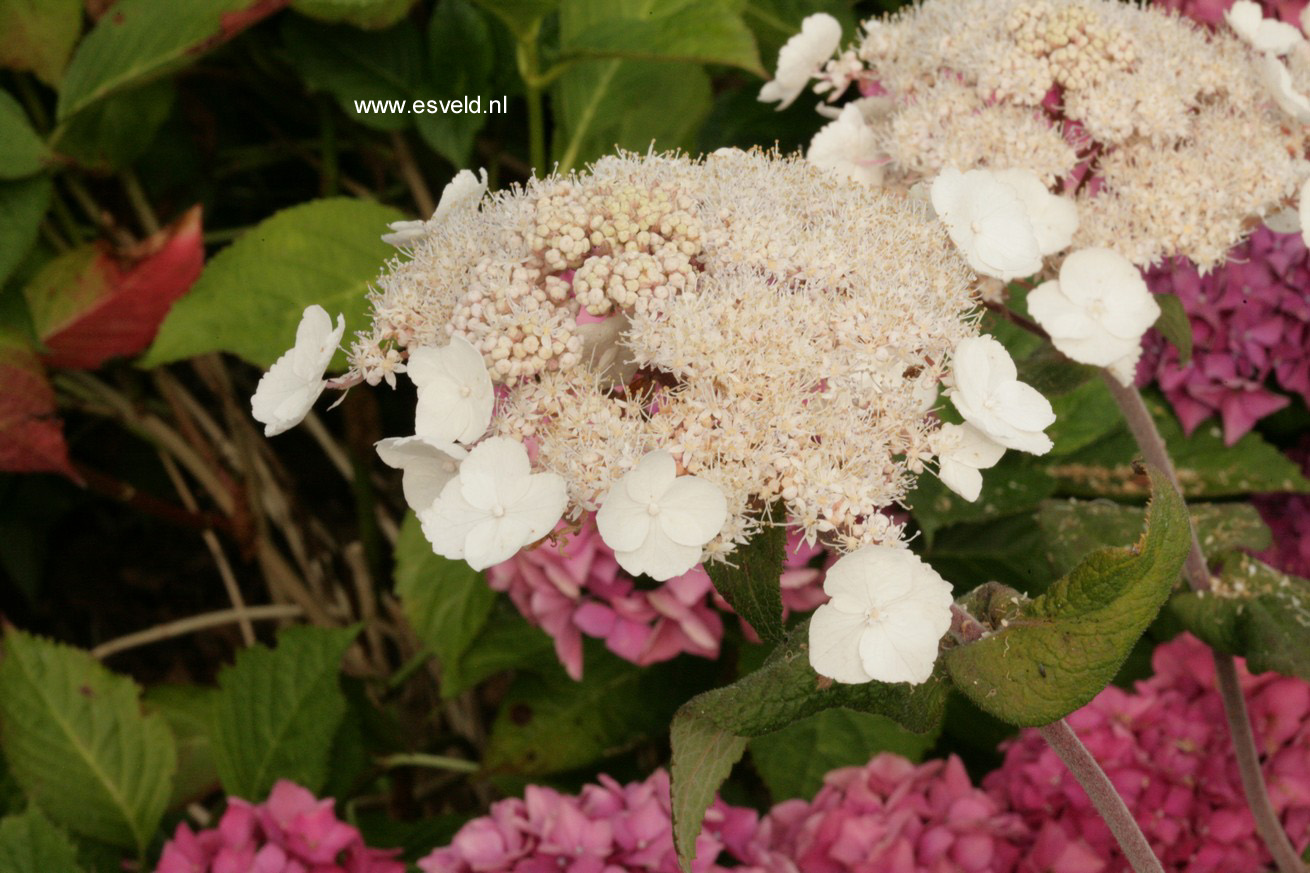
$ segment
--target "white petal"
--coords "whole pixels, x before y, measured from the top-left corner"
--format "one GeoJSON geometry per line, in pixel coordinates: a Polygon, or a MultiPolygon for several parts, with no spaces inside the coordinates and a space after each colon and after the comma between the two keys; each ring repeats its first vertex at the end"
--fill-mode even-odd
{"type": "Polygon", "coordinates": [[[411,354],[407,372],[418,388],[419,401],[416,410],[416,433],[438,443],[456,442],[471,443],[481,438],[489,424],[494,406],[494,390],[482,356],[467,340],[456,335],[446,347],[417,349],[411,354]]]}
{"type": "Polygon", "coordinates": [[[525,497],[529,490],[530,461],[525,447],[521,442],[507,437],[489,437],[473,448],[462,464],[459,477],[463,496],[469,504],[489,511],[497,505],[507,511],[525,497]]]}
{"type": "Polygon", "coordinates": [[[1304,225],[1301,218],[1299,209],[1289,206],[1271,210],[1263,216],[1263,222],[1265,226],[1275,233],[1288,234],[1300,232],[1304,225]]]}
{"type": "Polygon", "coordinates": [[[1271,18],[1266,18],[1261,21],[1253,42],[1254,46],[1257,50],[1275,55],[1285,55],[1303,40],[1301,33],[1294,25],[1271,18]]]}
{"type": "Polygon", "coordinates": [[[1035,174],[1025,169],[1013,168],[994,172],[996,178],[1013,188],[1023,204],[1037,240],[1039,250],[1042,255],[1054,254],[1068,247],[1079,224],[1077,207],[1072,199],[1051,193],[1035,174]]]}
{"type": "Polygon", "coordinates": [[[979,497],[983,481],[982,475],[977,468],[969,466],[949,457],[939,458],[938,476],[941,483],[967,501],[972,502],[976,501],[979,497]]]}
{"type": "Polygon", "coordinates": [[[1036,236],[1026,216],[1006,210],[994,210],[977,218],[979,230],[974,234],[971,252],[966,252],[971,265],[978,272],[1006,281],[1038,272],[1042,266],[1042,259],[1036,236]]]}
{"type": "Polygon", "coordinates": [[[326,385],[322,379],[308,380],[296,374],[292,360],[294,349],[283,354],[261,378],[251,399],[252,417],[265,425],[265,436],[270,437],[286,431],[303,420],[326,385]]]}
{"type": "Polygon", "coordinates": [[[1096,324],[1092,333],[1082,337],[1052,337],[1053,343],[1058,350],[1072,360],[1094,366],[1107,367],[1116,360],[1133,352],[1140,344],[1140,338],[1128,339],[1115,336],[1096,324]]]}
{"type": "Polygon", "coordinates": [[[869,682],[873,679],[864,669],[860,654],[860,643],[866,627],[865,616],[841,612],[824,603],[818,607],[811,617],[808,632],[810,665],[819,674],[843,683],[858,684],[869,682]]]}
{"type": "Polygon", "coordinates": [[[658,500],[660,512],[655,521],[672,540],[682,545],[701,548],[718,534],[728,517],[725,495],[719,486],[705,479],[694,476],[677,477],[658,500]]]}
{"type": "Polygon", "coordinates": [[[825,13],[817,13],[804,18],[800,33],[792,36],[779,52],[775,78],[761,89],[758,99],[764,102],[780,101],[778,111],[787,108],[805,88],[809,81],[835,52],[841,42],[841,25],[835,18],[825,13]]]}
{"type": "Polygon", "coordinates": [[[960,441],[959,447],[952,453],[953,457],[977,469],[987,469],[998,463],[1005,451],[1004,447],[996,443],[979,430],[968,424],[959,426],[960,441]]]}
{"type": "Polygon", "coordinates": [[[1002,386],[995,394],[1003,418],[1018,429],[1028,431],[1039,431],[1055,422],[1055,415],[1049,401],[1035,389],[1023,382],[1014,381],[1002,386]]]}
{"type": "Polygon", "coordinates": [[[447,483],[457,474],[460,462],[467,454],[466,450],[455,444],[444,445],[434,444],[419,436],[379,440],[375,447],[381,459],[389,466],[403,470],[402,485],[407,504],[416,511],[427,508],[437,499],[447,483]]]}
{"type": "Polygon", "coordinates": [[[835,172],[842,177],[869,186],[881,185],[883,177],[883,165],[877,152],[877,140],[857,105],[850,103],[843,108],[837,120],[823,127],[813,138],[805,158],[816,166],[835,172]]]}
{"type": "Polygon", "coordinates": [[[935,213],[940,217],[944,215],[956,213],[964,196],[965,187],[963,175],[959,170],[953,167],[946,167],[933,179],[929,192],[931,205],[935,213]]]}
{"type": "Polygon", "coordinates": [[[1126,387],[1132,385],[1136,377],[1137,366],[1143,351],[1139,345],[1129,353],[1113,362],[1106,367],[1107,371],[1119,382],[1126,387]]]}
{"type": "Polygon", "coordinates": [[[489,517],[485,511],[470,505],[463,497],[460,479],[457,475],[443,489],[437,500],[428,508],[417,513],[424,534],[437,554],[453,560],[464,559],[465,543],[469,533],[474,527],[489,517]]]}
{"type": "Polygon", "coordinates": [[[464,548],[464,559],[472,569],[480,571],[510,559],[524,546],[533,541],[525,524],[519,519],[507,516],[499,518],[486,517],[468,531],[464,548]]]}
{"type": "Polygon", "coordinates": [[[1238,0],[1229,9],[1224,12],[1224,17],[1235,34],[1250,43],[1254,40],[1260,24],[1263,19],[1263,11],[1260,5],[1252,0],[1238,0]]]}
{"type": "Polygon", "coordinates": [[[1078,250],[1067,257],[1060,270],[1060,287],[1063,294],[1075,305],[1085,308],[1100,306],[1101,313],[1090,313],[1112,336],[1138,341],[1159,316],[1160,310],[1137,267],[1117,252],[1102,247],[1078,250]]]}
{"type": "Polygon", "coordinates": [[[1065,294],[1061,285],[1057,280],[1048,280],[1030,292],[1027,298],[1027,307],[1032,318],[1055,340],[1070,338],[1080,339],[1092,336],[1096,332],[1096,325],[1081,306],[1077,305],[1065,294]]]}
{"type": "Polygon", "coordinates": [[[488,181],[487,170],[480,169],[481,180],[469,170],[461,170],[443,190],[438,206],[430,220],[440,221],[454,211],[464,209],[475,208],[487,189],[488,181]]]}
{"type": "Polygon", "coordinates": [[[547,535],[560,520],[568,501],[566,484],[562,477],[554,473],[545,472],[529,475],[527,489],[508,509],[508,516],[519,520],[526,527],[527,543],[533,542],[547,535]]]}
{"type": "Polygon", "coordinates": [[[381,236],[383,242],[399,248],[406,248],[426,235],[425,228],[426,222],[419,220],[392,222],[388,225],[392,232],[381,236]]]}
{"type": "Polygon", "coordinates": [[[875,681],[894,683],[903,682],[917,684],[927,681],[931,676],[939,649],[940,635],[931,639],[923,627],[903,627],[890,620],[877,623],[866,629],[860,640],[859,655],[862,669],[875,681]]]}
{"type": "Polygon", "coordinates": [[[1281,109],[1301,123],[1310,123],[1310,99],[1295,90],[1291,78],[1290,72],[1284,63],[1272,55],[1266,54],[1261,56],[1260,69],[1263,80],[1270,95],[1281,109]]]}
{"type": "Polygon", "coordinates": [[[641,458],[636,466],[621,479],[620,483],[632,500],[644,506],[658,501],[677,476],[676,462],[669,452],[661,450],[648,453],[641,458]]]}
{"type": "Polygon", "coordinates": [[[702,551],[699,547],[678,544],[666,536],[658,525],[651,525],[648,535],[639,547],[631,551],[615,551],[615,558],[623,569],[633,575],[646,575],[657,581],[665,581],[688,572],[700,562],[702,551]]]}
{"type": "Polygon", "coordinates": [[[653,519],[644,503],[638,503],[630,498],[621,480],[603,498],[595,519],[603,542],[614,551],[632,551],[640,547],[647,538],[653,519]]]}

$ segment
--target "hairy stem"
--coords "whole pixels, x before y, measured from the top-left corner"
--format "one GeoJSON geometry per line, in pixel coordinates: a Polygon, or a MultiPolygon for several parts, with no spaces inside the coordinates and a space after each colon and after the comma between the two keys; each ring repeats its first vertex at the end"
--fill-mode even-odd
{"type": "MultiPolygon", "coordinates": [[[[1217,683],[1233,743],[1244,792],[1259,834],[1280,873],[1305,873],[1306,869],[1283,829],[1271,802],[1260,765],[1256,742],[1232,656],[1212,650],[1216,669],[1217,683]]],[[[1104,378],[1147,462],[1164,472],[1180,493],[1179,481],[1163,440],[1140,394],[1135,387],[1122,385],[1106,372],[1104,378]]],[[[1209,568],[1202,552],[1194,526],[1191,530],[1191,545],[1184,569],[1184,577],[1191,590],[1204,591],[1211,588],[1209,568]]]]}
{"type": "Polygon", "coordinates": [[[1098,763],[1065,720],[1061,720],[1039,728],[1039,732],[1073,774],[1114,836],[1121,850],[1135,873],[1163,873],[1163,868],[1131,813],[1098,763]]]}

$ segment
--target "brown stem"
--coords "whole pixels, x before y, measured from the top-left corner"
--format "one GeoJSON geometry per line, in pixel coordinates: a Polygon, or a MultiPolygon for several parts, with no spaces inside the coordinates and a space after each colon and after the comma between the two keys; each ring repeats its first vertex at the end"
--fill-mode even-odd
{"type": "MultiPolygon", "coordinates": [[[[1280,873],[1305,873],[1306,869],[1283,829],[1271,802],[1260,765],[1258,750],[1232,656],[1212,650],[1216,671],[1217,683],[1233,743],[1244,792],[1259,834],[1280,873]]],[[[1122,385],[1104,370],[1104,380],[1122,412],[1147,462],[1165,473],[1173,485],[1181,492],[1177,475],[1164,442],[1140,394],[1135,387],[1122,385]]],[[[1211,589],[1210,572],[1193,526],[1191,526],[1191,545],[1184,569],[1184,577],[1191,590],[1203,591],[1211,589]]]]}
{"type": "Polygon", "coordinates": [[[175,525],[193,530],[204,530],[212,528],[227,530],[230,526],[226,519],[212,513],[189,510],[170,502],[139,491],[135,486],[74,461],[73,467],[89,489],[127,504],[144,513],[175,525]]]}
{"type": "Polygon", "coordinates": [[[1121,850],[1135,873],[1163,873],[1163,868],[1125,803],[1095,759],[1064,719],[1037,729],[1073,774],[1114,836],[1121,850]]]}

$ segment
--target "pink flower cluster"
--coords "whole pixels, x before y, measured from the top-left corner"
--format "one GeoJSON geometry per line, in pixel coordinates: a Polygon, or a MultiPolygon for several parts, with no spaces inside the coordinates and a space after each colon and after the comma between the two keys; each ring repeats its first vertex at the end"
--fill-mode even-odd
{"type": "MultiPolygon", "coordinates": [[[[719,801],[711,808],[697,850],[696,873],[731,868],[739,873],[1115,873],[1128,869],[1087,797],[1036,731],[1028,730],[1007,746],[1004,765],[975,788],[957,758],[917,765],[886,753],[863,766],[833,770],[813,801],[788,800],[763,816],[719,801]]],[[[1156,650],[1154,677],[1138,684],[1133,693],[1110,687],[1069,720],[1119,789],[1169,873],[1257,873],[1269,863],[1256,834],[1232,757],[1208,648],[1187,635],[1156,650]]],[[[452,843],[419,862],[424,873],[675,873],[667,776],[662,770],[645,782],[621,786],[605,777],[575,797],[533,786],[524,797],[495,803],[489,816],[465,824],[452,843]]],[[[1271,674],[1253,677],[1242,671],[1242,683],[1264,756],[1263,766],[1274,804],[1299,851],[1310,842],[1310,683],[1271,674]]]]}
{"type": "MultiPolygon", "coordinates": [[[[556,543],[547,542],[488,569],[486,578],[493,589],[507,592],[519,611],[553,638],[557,655],[571,677],[582,678],[582,635],[603,639],[612,653],[641,666],[669,660],[684,652],[711,658],[717,657],[723,632],[721,612],[731,612],[730,606],[717,595],[707,574],[699,565],[681,576],[645,588],[619,568],[612,551],[603,543],[591,515],[586,515],[577,529],[563,523],[556,529],[556,543]]],[[[821,589],[822,571],[807,566],[822,550],[789,536],[786,565],[781,580],[784,607],[798,611],[812,610],[825,599],[821,589]]]]}
{"type": "MultiPolygon", "coordinates": [[[[523,799],[513,798],[497,802],[486,817],[469,822],[456,834],[450,847],[438,849],[418,863],[423,873],[491,873],[623,873],[628,870],[649,873],[679,873],[672,837],[671,810],[668,773],[659,770],[646,781],[622,785],[603,775],[599,784],[587,785],[578,796],[563,795],[549,788],[529,786],[523,799]]],[[[697,846],[693,873],[719,873],[718,856],[724,850],[742,859],[755,835],[759,819],[755,812],[716,801],[708,812],[697,846]]]]}
{"type": "MultiPolygon", "coordinates": [[[[1252,501],[1271,530],[1274,541],[1271,548],[1259,554],[1259,558],[1285,573],[1310,578],[1310,495],[1298,494],[1257,495],[1252,501]]],[[[1299,463],[1304,474],[1310,478],[1310,435],[1302,438],[1300,445],[1287,454],[1299,463]]]]}
{"type": "MultiPolygon", "coordinates": [[[[1111,686],[1068,720],[1124,798],[1166,870],[1182,873],[1258,873],[1270,864],[1243,796],[1208,650],[1189,635],[1155,650],[1153,677],[1137,684],[1133,694],[1111,686]]],[[[1007,748],[1003,766],[984,779],[984,786],[1002,806],[1021,815],[1037,837],[1033,851],[1020,867],[1020,873],[1106,873],[1128,869],[1105,825],[1090,805],[1088,797],[1036,731],[1026,731],[1007,748]]],[[[1300,850],[1310,841],[1310,683],[1269,673],[1254,677],[1241,670],[1242,684],[1264,757],[1263,768],[1274,806],[1300,850]]]]}
{"type": "MultiPolygon", "coordinates": [[[[1235,0],[1156,0],[1154,5],[1174,10],[1201,23],[1217,27],[1224,24],[1224,12],[1232,6],[1235,0]]],[[[1299,26],[1299,14],[1306,4],[1306,0],[1257,0],[1263,8],[1266,17],[1274,16],[1283,21],[1299,26]]]]}
{"type": "Polygon", "coordinates": [[[1222,417],[1225,441],[1232,445],[1262,418],[1288,405],[1289,397],[1271,390],[1268,383],[1274,377],[1284,391],[1298,393],[1310,403],[1310,277],[1310,260],[1300,234],[1278,234],[1260,227],[1248,241],[1235,249],[1226,265],[1202,277],[1191,263],[1179,258],[1146,272],[1147,282],[1155,293],[1176,293],[1190,319],[1194,343],[1193,357],[1187,365],[1181,365],[1178,351],[1155,332],[1148,334],[1144,354],[1138,369],[1138,384],[1158,382],[1189,434],[1204,420],[1217,413],[1222,417]]]}
{"type": "Polygon", "coordinates": [[[283,780],[276,783],[266,802],[255,806],[233,796],[217,827],[194,833],[183,823],[179,824],[172,840],[166,844],[155,873],[405,873],[405,865],[394,858],[396,852],[366,848],[359,830],[337,819],[331,799],[318,800],[302,786],[283,780]]]}

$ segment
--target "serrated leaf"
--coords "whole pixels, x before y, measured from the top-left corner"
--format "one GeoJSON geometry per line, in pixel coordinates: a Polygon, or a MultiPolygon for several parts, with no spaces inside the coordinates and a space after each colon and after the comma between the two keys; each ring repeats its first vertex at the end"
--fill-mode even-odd
{"type": "MultiPolygon", "coordinates": [[[[1129,541],[1144,525],[1145,509],[1104,500],[1088,501],[1069,499],[1044,501],[1036,515],[1038,525],[1043,532],[1046,554],[1055,573],[1062,575],[1068,573],[1090,552],[1106,543],[1129,541]]],[[[1260,550],[1270,547],[1272,534],[1254,507],[1245,503],[1220,504],[1192,503],[1188,507],[1203,552],[1208,559],[1215,560],[1238,548],[1260,550]]]]}
{"type": "Polygon", "coordinates": [[[704,568],[718,592],[764,641],[779,642],[784,635],[780,581],[785,555],[787,534],[784,526],[763,527],[749,542],[732,553],[729,564],[711,561],[705,563],[704,568]]]}
{"type": "Polygon", "coordinates": [[[705,812],[713,802],[715,794],[745,750],[747,739],[724,730],[703,719],[694,717],[680,717],[674,720],[671,729],[672,762],[671,767],[671,794],[674,841],[680,865],[684,873],[690,873],[692,862],[696,856],[696,842],[701,830],[705,812]]]}
{"type": "Polygon", "coordinates": [[[180,68],[286,5],[287,0],[194,0],[162,6],[155,0],[116,0],[111,13],[105,15],[79,45],[64,74],[55,115],[61,122],[110,94],[158,78],[180,68]]]}
{"type": "Polygon", "coordinates": [[[346,701],[338,681],[341,658],[359,630],[298,627],[280,633],[275,651],[258,644],[239,653],[235,663],[218,674],[219,694],[215,701],[213,743],[215,761],[223,788],[229,794],[255,801],[263,798],[278,779],[289,779],[317,793],[327,779],[333,738],[346,710],[346,701]]]}
{"type": "Polygon", "coordinates": [[[18,181],[0,182],[0,287],[4,284],[31,249],[36,240],[40,224],[50,206],[53,194],[53,184],[49,176],[44,174],[18,181]]]}
{"type": "Polygon", "coordinates": [[[841,767],[863,765],[876,754],[890,752],[918,762],[935,743],[938,732],[919,734],[906,730],[887,717],[843,709],[832,709],[818,713],[779,730],[750,740],[749,749],[755,768],[768,788],[775,803],[794,797],[810,799],[819,789],[827,772],[841,767]]]}
{"type": "Polygon", "coordinates": [[[1246,554],[1231,554],[1212,578],[1213,590],[1206,592],[1183,592],[1174,595],[1169,604],[1170,610],[1183,626],[1215,649],[1247,658],[1247,667],[1254,673],[1273,671],[1310,680],[1310,580],[1284,573],[1246,554]]]}
{"type": "Polygon", "coordinates": [[[462,693],[494,675],[510,670],[528,670],[536,672],[549,672],[559,669],[552,638],[539,628],[530,625],[514,608],[502,602],[501,609],[493,609],[491,616],[454,668],[449,667],[443,671],[440,693],[443,698],[450,698],[462,693]]]}
{"type": "Polygon", "coordinates": [[[291,5],[296,12],[324,22],[349,24],[362,29],[377,29],[389,27],[404,17],[417,0],[292,0],[291,5]]]}
{"type": "Polygon", "coordinates": [[[147,151],[172,110],[177,90],[171,80],[164,79],[119,92],[93,103],[84,110],[60,123],[51,136],[50,145],[57,153],[88,169],[105,172],[128,167],[147,151]]]}
{"type": "Polygon", "coordinates": [[[25,813],[0,819],[0,873],[79,873],[76,851],[69,838],[35,807],[30,807],[25,813]]]}
{"type": "Polygon", "coordinates": [[[562,0],[561,16],[574,15],[573,5],[581,5],[588,20],[584,28],[569,28],[567,35],[562,34],[560,53],[563,58],[611,58],[721,64],[740,68],[760,76],[765,76],[752,34],[741,17],[736,4],[725,0],[612,0],[605,5],[609,15],[597,16],[590,0],[562,0]]]}
{"type": "Polygon", "coordinates": [[[20,105],[8,92],[0,90],[0,179],[19,179],[41,172],[51,157],[46,145],[32,128],[26,114],[20,105]]]}
{"type": "Polygon", "coordinates": [[[1020,605],[1016,616],[985,638],[949,649],[944,659],[954,684],[980,708],[1012,724],[1031,727],[1051,723],[1086,704],[1111,681],[1134,645],[1165,603],[1180,571],[1192,539],[1182,498],[1161,474],[1152,470],[1150,474],[1153,498],[1147,512],[1144,532],[1132,548],[1104,548],[1092,553],[1068,575],[1051,585],[1044,595],[1020,605]]]}
{"type": "Polygon", "coordinates": [[[1155,300],[1162,312],[1153,326],[1179,351],[1179,363],[1184,366],[1190,362],[1193,349],[1193,338],[1190,320],[1178,296],[1171,293],[1155,294],[1155,300]]]}
{"type": "Polygon", "coordinates": [[[404,521],[395,548],[395,586],[404,614],[421,642],[435,654],[443,670],[443,679],[458,685],[461,659],[487,623],[495,601],[495,593],[480,574],[463,561],[453,561],[435,554],[423,534],[416,515],[408,513],[404,521]]]}
{"type": "Polygon", "coordinates": [[[83,0],[0,0],[0,66],[32,71],[43,81],[52,86],[58,84],[81,30],[83,10],[83,0]]]}
{"type": "MultiPolygon", "coordinates": [[[[333,315],[344,311],[348,332],[363,328],[366,320],[368,285],[394,250],[379,239],[388,223],[404,218],[395,208],[344,197],[313,201],[278,212],[211,259],[189,294],[174,304],[155,341],[139,364],[149,367],[213,351],[228,351],[266,369],[292,345],[304,308],[317,303],[333,315]]],[[[344,364],[344,355],[338,353],[333,366],[344,364]]]]}
{"type": "Polygon", "coordinates": [[[112,674],[85,652],[11,629],[5,636],[4,657],[0,664],[0,743],[14,776],[31,800],[60,824],[81,835],[143,853],[154,834],[167,802],[177,759],[172,736],[161,718],[141,715],[138,689],[130,679],[112,674]]]}
{"type": "Polygon", "coordinates": [[[171,684],[149,687],[142,696],[146,713],[157,713],[163,718],[173,735],[177,751],[178,764],[167,809],[178,809],[193,801],[201,799],[219,785],[211,740],[213,707],[217,694],[216,689],[192,685],[171,684]]]}

